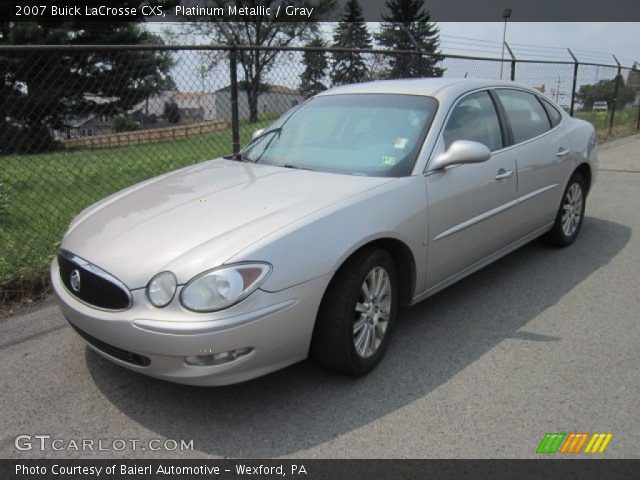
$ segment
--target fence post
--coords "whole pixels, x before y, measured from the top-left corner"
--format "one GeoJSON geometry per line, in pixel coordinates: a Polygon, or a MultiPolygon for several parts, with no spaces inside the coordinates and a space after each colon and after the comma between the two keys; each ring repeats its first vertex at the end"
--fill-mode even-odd
{"type": "MultiPolygon", "coordinates": [[[[636,95],[634,103],[638,102],[637,103],[637,113],[636,128],[636,132],[640,131],[640,99],[637,93],[636,95]]],[[[637,72],[637,62],[634,62],[632,68],[634,72],[637,72]]]]}
{"type": "Polygon", "coordinates": [[[576,93],[578,73],[579,63],[577,58],[570,49],[567,49],[574,61],[574,67],[573,80],[571,97],[570,110],[570,116],[574,117],[574,110],[576,93]]]}
{"type": "Polygon", "coordinates": [[[230,91],[231,103],[231,112],[232,144],[233,154],[238,153],[240,149],[239,126],[238,99],[237,63],[237,50],[234,45],[234,47],[229,53],[231,93],[230,91]]]}
{"type": "Polygon", "coordinates": [[[612,55],[618,66],[617,74],[615,78],[614,92],[613,97],[611,103],[611,113],[610,117],[609,122],[608,136],[611,136],[613,127],[619,89],[620,81],[622,78],[621,69],[621,65],[615,55],[612,55]]]}
{"type": "Polygon", "coordinates": [[[515,81],[516,59],[516,58],[513,52],[507,42],[505,40],[504,44],[506,47],[510,56],[511,56],[511,68],[510,77],[511,81],[515,81]]]}

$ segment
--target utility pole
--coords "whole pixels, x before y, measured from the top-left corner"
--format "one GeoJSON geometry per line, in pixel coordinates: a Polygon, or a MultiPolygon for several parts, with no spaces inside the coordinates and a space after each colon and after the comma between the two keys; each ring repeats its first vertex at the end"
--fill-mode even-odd
{"type": "Polygon", "coordinates": [[[506,37],[507,21],[511,16],[513,9],[507,8],[503,10],[503,14],[502,16],[504,20],[503,38],[502,47],[501,63],[500,78],[501,80],[503,77],[504,57],[506,37]]]}

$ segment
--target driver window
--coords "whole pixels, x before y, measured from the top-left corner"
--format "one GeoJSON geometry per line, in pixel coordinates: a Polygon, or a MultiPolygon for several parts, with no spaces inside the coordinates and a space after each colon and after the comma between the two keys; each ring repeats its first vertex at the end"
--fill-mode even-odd
{"type": "Polygon", "coordinates": [[[482,91],[464,97],[453,109],[443,133],[446,150],[456,140],[468,140],[478,142],[487,146],[491,152],[503,148],[502,134],[498,117],[493,103],[487,91],[482,91]]]}

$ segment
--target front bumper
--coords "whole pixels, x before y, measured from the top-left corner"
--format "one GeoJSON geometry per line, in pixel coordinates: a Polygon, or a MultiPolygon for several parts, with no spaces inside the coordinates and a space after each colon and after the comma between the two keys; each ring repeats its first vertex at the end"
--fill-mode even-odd
{"type": "Polygon", "coordinates": [[[281,291],[272,293],[258,290],[242,302],[223,311],[201,314],[184,309],[178,302],[179,291],[170,305],[160,310],[151,306],[145,297],[145,289],[138,289],[131,292],[133,300],[131,308],[120,312],[103,311],[84,304],[68,292],[61,281],[56,259],[51,263],[51,277],[54,290],[63,314],[74,327],[108,345],[149,358],[149,366],[137,365],[109,354],[109,349],[83,339],[88,346],[101,355],[126,368],[154,377],[174,382],[196,385],[221,385],[240,382],[269,373],[302,360],[307,357],[317,311],[329,280],[329,275],[317,278],[281,291]],[[224,364],[207,366],[193,366],[185,363],[184,357],[247,348],[254,348],[250,354],[224,364]]]}

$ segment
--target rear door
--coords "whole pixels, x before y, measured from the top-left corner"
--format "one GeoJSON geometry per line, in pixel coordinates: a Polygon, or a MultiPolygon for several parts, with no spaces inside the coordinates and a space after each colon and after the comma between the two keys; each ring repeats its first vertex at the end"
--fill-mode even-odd
{"type": "Polygon", "coordinates": [[[494,91],[502,107],[509,126],[513,144],[512,148],[517,166],[519,202],[516,211],[518,220],[514,224],[514,235],[516,240],[543,228],[553,222],[557,211],[564,186],[562,182],[570,165],[566,162],[571,146],[563,131],[562,116],[550,103],[534,94],[523,90],[505,88],[494,91]]]}
{"type": "Polygon", "coordinates": [[[451,110],[433,155],[443,152],[456,140],[471,140],[485,144],[492,152],[491,158],[484,163],[457,165],[427,173],[428,219],[429,234],[427,288],[434,288],[506,246],[513,240],[514,207],[517,191],[515,155],[512,150],[503,148],[507,142],[506,132],[500,122],[495,100],[484,90],[462,96],[451,110]]]}

